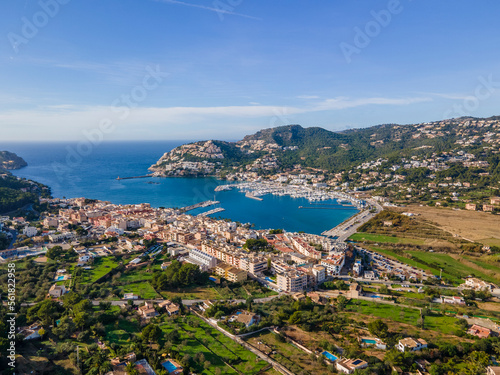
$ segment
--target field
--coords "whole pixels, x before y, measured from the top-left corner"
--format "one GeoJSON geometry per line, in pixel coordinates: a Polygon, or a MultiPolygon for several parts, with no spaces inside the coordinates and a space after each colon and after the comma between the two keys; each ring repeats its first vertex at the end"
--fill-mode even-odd
{"type": "MultiPolygon", "coordinates": [[[[198,353],[202,353],[206,360],[210,361],[210,365],[208,369],[204,369],[203,374],[214,374],[216,368],[219,368],[223,374],[236,374],[240,373],[251,374],[256,374],[268,366],[267,362],[261,360],[255,355],[230,339],[217,330],[206,323],[197,317],[191,315],[189,324],[185,322],[179,323],[181,338],[182,345],[177,345],[176,349],[185,354],[195,357],[198,353]]],[[[166,333],[176,328],[171,322],[160,323],[160,328],[166,333]]]]}
{"type": "Polygon", "coordinates": [[[445,231],[461,237],[467,240],[480,242],[487,245],[500,245],[500,216],[482,212],[469,211],[430,207],[417,205],[413,205],[400,209],[396,211],[408,211],[420,215],[420,217],[433,223],[445,231]]]}
{"type": "Polygon", "coordinates": [[[276,334],[266,331],[253,335],[247,339],[248,342],[271,357],[290,370],[295,373],[318,374],[330,374],[331,372],[324,365],[319,363],[316,359],[312,359],[311,356],[291,343],[281,342],[276,339],[276,334]]]}
{"type": "Polygon", "coordinates": [[[369,233],[360,232],[352,235],[349,239],[355,241],[368,241],[386,243],[398,243],[415,244],[419,245],[424,243],[424,240],[418,239],[398,237],[389,236],[369,233]]]}
{"type": "MultiPolygon", "coordinates": [[[[351,300],[348,305],[346,310],[350,312],[388,320],[388,321],[401,323],[417,327],[420,319],[420,310],[415,308],[410,308],[402,306],[358,300],[351,300]]],[[[457,329],[454,323],[458,320],[456,317],[444,315],[438,312],[433,312],[433,313],[425,317],[425,329],[435,331],[439,334],[452,335],[457,329]]]]}
{"type": "Polygon", "coordinates": [[[110,272],[111,270],[119,265],[119,261],[117,261],[115,257],[102,257],[94,259],[93,264],[89,265],[93,268],[90,270],[84,270],[83,279],[81,283],[83,284],[92,283],[96,281],[103,276],[110,272]]]}

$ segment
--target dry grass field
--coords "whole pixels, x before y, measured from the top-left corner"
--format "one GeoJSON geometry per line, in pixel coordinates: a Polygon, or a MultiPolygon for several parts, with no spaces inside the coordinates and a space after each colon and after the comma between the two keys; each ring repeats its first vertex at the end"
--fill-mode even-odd
{"type": "Polygon", "coordinates": [[[488,213],[471,211],[457,210],[416,205],[412,205],[402,208],[397,208],[396,211],[401,212],[411,212],[419,215],[419,217],[433,223],[441,229],[452,234],[473,242],[479,242],[488,245],[493,245],[500,246],[500,216],[494,215],[488,213]]]}

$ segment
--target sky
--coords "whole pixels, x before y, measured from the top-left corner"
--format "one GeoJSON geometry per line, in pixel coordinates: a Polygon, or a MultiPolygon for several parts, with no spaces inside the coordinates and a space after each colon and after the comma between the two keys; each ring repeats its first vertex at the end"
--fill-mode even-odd
{"type": "Polygon", "coordinates": [[[3,141],[128,140],[222,139],[236,140],[259,129],[289,124],[299,124],[305,127],[318,126],[331,130],[341,130],[387,123],[409,124],[463,116],[487,117],[500,114],[500,22],[500,2],[493,0],[384,0],[251,0],[2,0],[0,4],[0,128],[3,141]]]}

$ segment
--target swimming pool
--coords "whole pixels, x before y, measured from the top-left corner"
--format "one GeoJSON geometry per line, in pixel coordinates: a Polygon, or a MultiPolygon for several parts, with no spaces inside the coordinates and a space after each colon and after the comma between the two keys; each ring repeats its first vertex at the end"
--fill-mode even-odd
{"type": "Polygon", "coordinates": [[[370,339],[363,339],[361,340],[363,343],[372,344],[376,344],[376,340],[370,339]]]}
{"type": "Polygon", "coordinates": [[[337,360],[338,358],[334,355],[327,351],[325,351],[321,353],[323,355],[328,359],[333,362],[337,360]]]}
{"type": "Polygon", "coordinates": [[[64,280],[65,276],[61,275],[56,277],[56,281],[60,281],[64,280]]]}
{"type": "Polygon", "coordinates": [[[168,373],[170,373],[176,370],[177,368],[173,363],[167,360],[167,361],[162,363],[162,366],[166,369],[168,373]]]}
{"type": "Polygon", "coordinates": [[[213,277],[209,277],[209,280],[215,282],[217,279],[213,277]]]}
{"type": "Polygon", "coordinates": [[[265,277],[265,280],[269,282],[275,283],[277,282],[269,277],[265,277]]]}

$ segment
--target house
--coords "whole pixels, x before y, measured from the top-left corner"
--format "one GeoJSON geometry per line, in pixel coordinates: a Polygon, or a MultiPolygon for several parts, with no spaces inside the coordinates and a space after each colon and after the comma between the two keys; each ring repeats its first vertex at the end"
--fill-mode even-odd
{"type": "Polygon", "coordinates": [[[165,309],[169,315],[169,316],[178,314],[180,310],[180,306],[177,304],[169,300],[166,300],[159,303],[158,306],[163,309],[164,307],[165,309]]]}
{"type": "Polygon", "coordinates": [[[201,310],[205,311],[207,309],[213,306],[214,304],[213,302],[209,300],[204,300],[206,301],[202,301],[204,302],[199,306],[201,310]]]}
{"type": "Polygon", "coordinates": [[[465,209],[468,210],[473,210],[475,211],[477,207],[476,204],[468,203],[465,205],[465,209]]]}
{"type": "Polygon", "coordinates": [[[483,207],[482,206],[484,212],[493,212],[494,208],[494,207],[495,206],[491,205],[484,204],[483,207]]]}
{"type": "Polygon", "coordinates": [[[467,334],[468,334],[481,338],[486,338],[490,336],[491,334],[491,330],[485,327],[483,327],[475,324],[471,326],[467,332],[467,334]]]}
{"type": "Polygon", "coordinates": [[[414,339],[410,337],[408,337],[403,339],[399,340],[398,344],[396,347],[399,351],[404,352],[413,351],[417,351],[422,349],[427,348],[427,343],[425,340],[421,339],[414,339]]]}
{"type": "Polygon", "coordinates": [[[381,340],[377,338],[371,337],[359,337],[360,345],[363,347],[370,347],[372,346],[378,349],[386,350],[387,348],[386,343],[385,343],[381,340]]]}
{"type": "Polygon", "coordinates": [[[441,296],[437,299],[439,303],[445,303],[452,304],[465,305],[465,299],[464,301],[463,297],[453,296],[454,297],[446,296],[441,296]]]}
{"type": "Polygon", "coordinates": [[[500,375],[500,367],[496,366],[488,366],[486,369],[486,374],[489,375],[500,375]]]}
{"type": "Polygon", "coordinates": [[[361,285],[355,282],[354,282],[350,284],[349,290],[346,294],[348,298],[358,298],[358,297],[363,295],[363,290],[361,285]]]}
{"type": "Polygon", "coordinates": [[[39,333],[38,333],[41,328],[42,328],[38,323],[34,323],[28,327],[24,327],[20,329],[19,334],[23,336],[25,341],[26,340],[30,340],[34,339],[39,338],[41,337],[39,333]]]}
{"type": "Polygon", "coordinates": [[[236,321],[245,324],[246,327],[250,327],[252,325],[256,323],[261,319],[258,315],[248,312],[244,311],[246,312],[240,312],[242,313],[236,315],[236,321]]]}
{"type": "Polygon", "coordinates": [[[152,303],[150,302],[146,302],[145,305],[139,307],[138,310],[139,315],[140,315],[146,319],[149,319],[154,317],[158,315],[157,311],[154,308],[152,303]]]}
{"type": "Polygon", "coordinates": [[[495,287],[493,284],[489,283],[486,282],[477,278],[469,277],[470,278],[466,278],[465,283],[463,286],[466,288],[468,288],[476,290],[485,290],[491,292],[492,292],[495,287]]]}
{"type": "Polygon", "coordinates": [[[351,374],[355,372],[356,370],[363,369],[369,366],[367,362],[360,359],[342,359],[337,361],[336,362],[336,366],[337,370],[346,374],[351,374]]]}
{"type": "Polygon", "coordinates": [[[67,292],[67,291],[64,285],[59,285],[53,284],[49,290],[48,295],[54,298],[59,298],[64,294],[67,292]]]}
{"type": "Polygon", "coordinates": [[[33,237],[37,235],[38,231],[39,230],[35,227],[27,226],[23,228],[23,234],[29,237],[33,237]]]}

